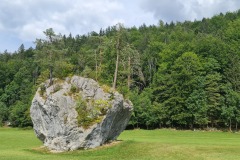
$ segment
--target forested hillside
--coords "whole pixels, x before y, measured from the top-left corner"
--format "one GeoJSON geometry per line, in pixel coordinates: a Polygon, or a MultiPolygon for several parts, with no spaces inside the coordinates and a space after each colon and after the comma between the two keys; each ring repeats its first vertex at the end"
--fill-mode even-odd
{"type": "Polygon", "coordinates": [[[165,127],[173,127],[186,129],[211,127],[236,129],[240,123],[240,10],[236,12],[217,15],[210,19],[204,18],[200,21],[168,23],[161,21],[156,25],[126,28],[121,24],[103,29],[98,33],[92,32],[87,35],[76,35],[78,36],[56,34],[51,28],[44,31],[46,39],[36,39],[36,48],[25,49],[22,44],[15,53],[4,52],[0,54],[0,124],[9,121],[13,127],[24,127],[32,125],[29,113],[32,98],[38,86],[47,79],[62,78],[73,75],[79,75],[95,79],[100,83],[114,88],[123,94],[133,102],[135,109],[128,127],[133,128],[145,128],[149,129],[165,127]]]}

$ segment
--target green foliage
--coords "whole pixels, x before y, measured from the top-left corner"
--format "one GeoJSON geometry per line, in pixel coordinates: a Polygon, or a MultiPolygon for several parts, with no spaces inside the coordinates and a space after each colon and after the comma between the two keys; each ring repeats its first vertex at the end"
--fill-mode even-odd
{"type": "Polygon", "coordinates": [[[239,108],[240,98],[240,94],[238,92],[234,91],[231,85],[232,84],[227,84],[223,87],[225,102],[221,107],[221,117],[222,117],[224,122],[227,127],[228,125],[230,132],[232,129],[232,122],[235,122],[236,125],[239,121],[240,112],[239,108]]]}
{"type": "Polygon", "coordinates": [[[200,89],[201,90],[194,90],[187,99],[186,101],[187,105],[189,121],[190,121],[189,123],[191,124],[191,128],[193,128],[195,123],[196,124],[202,126],[208,124],[207,113],[206,94],[204,90],[200,89]]]}
{"type": "Polygon", "coordinates": [[[3,126],[4,122],[8,119],[8,109],[6,105],[2,102],[0,100],[0,127],[3,126]]]}
{"type": "Polygon", "coordinates": [[[41,84],[40,87],[39,94],[42,96],[44,96],[45,91],[46,93],[46,88],[45,84],[41,84]]]}
{"type": "MultiPolygon", "coordinates": [[[[21,108],[19,102],[29,105],[25,108],[29,108],[36,88],[43,82],[50,78],[50,85],[54,84],[53,79],[76,75],[95,79],[101,84],[111,86],[133,101],[135,108],[130,124],[134,127],[151,128],[166,127],[189,128],[198,128],[213,127],[222,128],[234,126],[237,131],[240,122],[238,93],[240,93],[240,61],[239,38],[240,14],[236,12],[217,15],[211,18],[204,18],[200,21],[189,22],[191,21],[165,23],[161,21],[156,25],[127,28],[120,24],[100,30],[100,33],[92,32],[87,35],[68,36],[55,33],[51,28],[44,31],[46,38],[36,40],[36,49],[26,49],[22,44],[16,53],[5,52],[0,54],[0,101],[5,104],[9,114],[3,120],[8,121],[14,108],[21,108]]],[[[76,99],[78,91],[73,86],[68,94],[72,94],[76,99]]],[[[111,88],[103,87],[106,92],[111,93],[111,88]]],[[[92,115],[100,114],[100,110],[96,110],[92,115]]],[[[40,94],[44,95],[45,89],[41,88],[40,94]]],[[[87,123],[90,123],[89,116],[85,116],[87,123]]],[[[15,117],[20,122],[20,117],[15,117]]]]}
{"type": "Polygon", "coordinates": [[[82,72],[81,75],[84,77],[94,78],[94,72],[90,67],[86,66],[82,72]]]}
{"type": "Polygon", "coordinates": [[[53,87],[53,93],[54,93],[62,89],[62,86],[59,84],[55,84],[53,87]]]}
{"type": "Polygon", "coordinates": [[[108,110],[109,108],[110,110],[111,105],[110,105],[108,100],[98,99],[97,101],[96,99],[93,103],[93,108],[101,113],[99,114],[102,115],[106,115],[106,114],[108,110]]]}
{"type": "MultiPolygon", "coordinates": [[[[155,124],[153,118],[156,119],[158,118],[154,116],[152,116],[153,110],[153,106],[151,101],[152,97],[152,89],[148,88],[144,88],[146,89],[140,94],[136,93],[138,92],[133,92],[129,97],[133,104],[134,108],[134,112],[132,117],[130,121],[130,124],[137,128],[143,125],[147,126],[147,128],[149,127],[153,127],[155,124]]],[[[156,123],[158,122],[156,121],[155,121],[156,123]]]]}
{"type": "Polygon", "coordinates": [[[76,110],[78,114],[77,121],[78,119],[78,126],[81,127],[85,128],[86,129],[93,124],[94,120],[94,119],[90,117],[89,111],[87,107],[88,107],[87,104],[87,102],[86,101],[81,98],[83,97],[79,97],[77,101],[76,108],[76,110]]]}
{"type": "Polygon", "coordinates": [[[10,114],[9,119],[11,123],[12,126],[15,127],[23,127],[32,126],[31,118],[30,117],[29,107],[28,105],[30,104],[24,104],[20,101],[18,101],[15,105],[14,104],[10,110],[10,114]]]}
{"type": "Polygon", "coordinates": [[[70,91],[71,93],[75,93],[79,92],[79,90],[77,86],[73,85],[71,85],[70,91]]]}
{"type": "Polygon", "coordinates": [[[60,61],[57,61],[55,65],[55,69],[53,74],[56,76],[54,77],[63,78],[67,77],[71,75],[74,67],[73,66],[73,65],[67,62],[63,61],[64,62],[60,61]]]}
{"type": "Polygon", "coordinates": [[[111,93],[113,89],[110,87],[106,85],[102,85],[101,87],[105,93],[111,93]]]}
{"type": "Polygon", "coordinates": [[[49,69],[42,71],[40,75],[39,75],[37,79],[36,84],[40,84],[46,81],[49,77],[49,70],[47,70],[49,69]]]}
{"type": "Polygon", "coordinates": [[[100,123],[104,115],[106,115],[106,114],[108,110],[111,106],[108,100],[98,99],[100,100],[95,100],[89,99],[91,100],[84,99],[80,96],[78,96],[76,104],[76,110],[78,114],[77,121],[78,119],[78,126],[80,126],[86,129],[96,123],[100,123]]]}

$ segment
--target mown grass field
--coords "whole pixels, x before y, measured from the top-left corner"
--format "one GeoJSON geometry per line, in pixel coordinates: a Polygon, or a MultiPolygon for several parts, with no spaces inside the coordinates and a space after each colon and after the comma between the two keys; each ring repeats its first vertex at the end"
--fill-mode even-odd
{"type": "Polygon", "coordinates": [[[27,130],[8,128],[0,128],[0,160],[130,160],[128,159],[137,160],[210,160],[236,160],[240,159],[240,133],[214,132],[192,131],[184,131],[168,130],[164,129],[160,130],[136,130],[124,131],[119,138],[120,142],[113,145],[101,147],[91,150],[82,150],[65,153],[51,153],[38,149],[42,144],[35,136],[33,130],[27,130]]]}

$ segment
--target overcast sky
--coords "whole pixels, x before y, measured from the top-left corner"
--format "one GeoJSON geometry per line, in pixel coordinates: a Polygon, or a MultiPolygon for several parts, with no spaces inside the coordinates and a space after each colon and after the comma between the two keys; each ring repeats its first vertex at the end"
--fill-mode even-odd
{"type": "Polygon", "coordinates": [[[100,28],[105,28],[122,22],[126,27],[139,26],[144,23],[148,25],[153,24],[158,24],[159,20],[163,20],[165,22],[191,20],[200,20],[204,17],[210,17],[217,14],[240,9],[240,0],[86,0],[7,0],[0,0],[0,53],[7,49],[10,52],[17,50],[21,44],[24,44],[27,49],[30,45],[34,47],[32,42],[37,38],[44,38],[43,31],[49,28],[53,28],[56,33],[68,34],[72,32],[72,35],[83,34],[93,31],[99,32],[100,28]]]}

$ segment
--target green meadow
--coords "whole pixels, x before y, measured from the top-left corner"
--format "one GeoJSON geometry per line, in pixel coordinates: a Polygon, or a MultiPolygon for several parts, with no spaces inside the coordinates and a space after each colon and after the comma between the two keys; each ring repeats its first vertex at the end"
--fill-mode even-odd
{"type": "Polygon", "coordinates": [[[50,153],[41,148],[42,144],[35,136],[33,130],[25,130],[14,128],[0,128],[0,160],[125,160],[157,160],[161,159],[162,160],[235,160],[240,159],[240,133],[192,131],[183,131],[163,129],[159,130],[128,130],[123,132],[116,143],[90,150],[83,150],[61,153],[50,153]]]}

